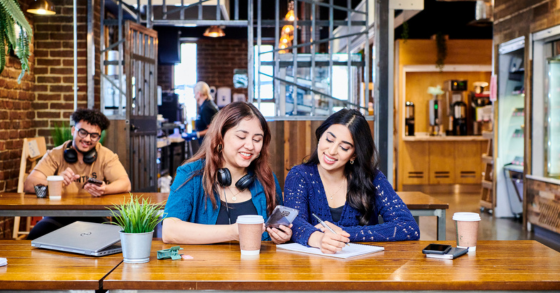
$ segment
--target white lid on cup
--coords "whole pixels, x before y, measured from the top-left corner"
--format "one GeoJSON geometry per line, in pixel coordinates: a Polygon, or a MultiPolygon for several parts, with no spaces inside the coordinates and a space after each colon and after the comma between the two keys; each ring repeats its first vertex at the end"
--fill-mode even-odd
{"type": "Polygon", "coordinates": [[[466,212],[457,212],[456,214],[455,212],[452,219],[456,221],[481,221],[480,214],[476,213],[466,212]]]}
{"type": "Polygon", "coordinates": [[[263,224],[264,222],[264,218],[260,215],[243,215],[238,217],[236,223],[241,224],[263,224]]]}
{"type": "Polygon", "coordinates": [[[63,176],[48,176],[47,179],[47,181],[62,181],[64,180],[63,176]]]}

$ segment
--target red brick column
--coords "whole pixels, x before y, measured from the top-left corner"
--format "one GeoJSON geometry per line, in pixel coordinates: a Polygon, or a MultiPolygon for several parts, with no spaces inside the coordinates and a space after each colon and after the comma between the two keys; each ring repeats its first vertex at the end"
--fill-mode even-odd
{"type": "MultiPolygon", "coordinates": [[[[73,111],[73,69],[73,0],[55,0],[54,3],[57,15],[51,16],[35,16],[35,42],[36,46],[35,55],[35,98],[33,104],[36,113],[35,126],[37,130],[37,136],[46,136],[48,147],[52,146],[52,140],[50,136],[50,129],[56,124],[69,121],[69,117],[73,111]]],[[[77,54],[78,60],[78,107],[87,107],[87,44],[86,40],[87,32],[87,0],[77,0],[77,44],[78,50],[77,54]]]]}

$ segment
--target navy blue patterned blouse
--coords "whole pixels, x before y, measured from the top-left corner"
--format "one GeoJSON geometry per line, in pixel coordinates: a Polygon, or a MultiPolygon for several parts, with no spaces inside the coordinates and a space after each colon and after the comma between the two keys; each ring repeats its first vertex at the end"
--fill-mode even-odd
{"type": "Polygon", "coordinates": [[[303,164],[292,168],[286,179],[284,189],[284,202],[286,206],[297,209],[299,213],[292,226],[292,241],[308,246],[309,236],[314,232],[320,230],[314,227],[318,222],[310,213],[314,213],[323,220],[331,222],[340,227],[350,234],[350,242],[372,242],[389,241],[418,240],[420,235],[419,228],[411,213],[382,173],[378,172],[374,180],[374,185],[376,190],[375,203],[375,209],[368,225],[363,226],[359,224],[360,213],[346,202],[343,208],[341,218],[337,223],[333,221],[324,188],[316,165],[311,166],[303,164]],[[378,215],[382,216],[384,223],[378,225],[378,215]]]}

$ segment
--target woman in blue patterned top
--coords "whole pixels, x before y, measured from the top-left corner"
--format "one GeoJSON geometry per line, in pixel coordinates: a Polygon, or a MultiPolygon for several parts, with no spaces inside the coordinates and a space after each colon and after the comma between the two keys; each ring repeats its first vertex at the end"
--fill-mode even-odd
{"type": "Polygon", "coordinates": [[[384,175],[377,168],[377,153],[368,123],[362,114],[355,110],[343,109],[327,118],[315,132],[318,144],[308,161],[291,169],[285,181],[284,192],[285,205],[296,209],[300,212],[293,224],[292,240],[303,245],[320,248],[323,253],[337,253],[348,241],[365,242],[411,240],[419,239],[419,228],[409,210],[396,193],[384,175]],[[333,234],[321,226],[312,213],[318,216],[330,226],[338,234],[333,234]],[[378,224],[378,215],[381,215],[384,223],[378,224]]]}
{"type": "MultiPolygon", "coordinates": [[[[253,104],[242,102],[235,102],[223,108],[213,119],[200,149],[187,163],[178,168],[165,209],[167,216],[163,223],[162,239],[166,243],[195,244],[207,244],[240,239],[236,220],[239,215],[261,215],[266,220],[276,206],[283,203],[279,184],[268,163],[268,146],[272,138],[267,122],[257,108],[253,104]],[[219,185],[218,177],[223,178],[227,168],[230,180],[222,180],[219,185]]],[[[290,227],[269,228],[265,231],[264,223],[262,240],[271,240],[276,243],[282,243],[289,240],[292,232],[290,227]]]]}

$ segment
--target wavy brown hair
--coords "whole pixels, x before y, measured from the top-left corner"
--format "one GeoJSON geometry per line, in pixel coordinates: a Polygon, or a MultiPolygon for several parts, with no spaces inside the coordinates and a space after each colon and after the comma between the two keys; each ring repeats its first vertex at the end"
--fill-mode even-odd
{"type": "MultiPolygon", "coordinates": [[[[193,177],[202,174],[202,182],[206,197],[210,199],[215,210],[217,207],[216,198],[211,194],[218,193],[217,172],[224,164],[224,159],[221,150],[217,147],[223,144],[223,139],[226,132],[236,126],[244,119],[258,118],[264,133],[262,150],[259,157],[252,161],[248,169],[254,172],[255,176],[263,186],[267,201],[267,213],[270,215],[276,205],[276,188],[274,177],[271,169],[268,163],[269,155],[268,149],[271,139],[271,134],[268,125],[266,121],[260,112],[254,105],[244,102],[234,102],[220,110],[213,119],[205,136],[202,144],[197,152],[187,163],[205,159],[203,169],[193,175],[193,177]]],[[[192,177],[187,180],[188,182],[192,177]]]]}

